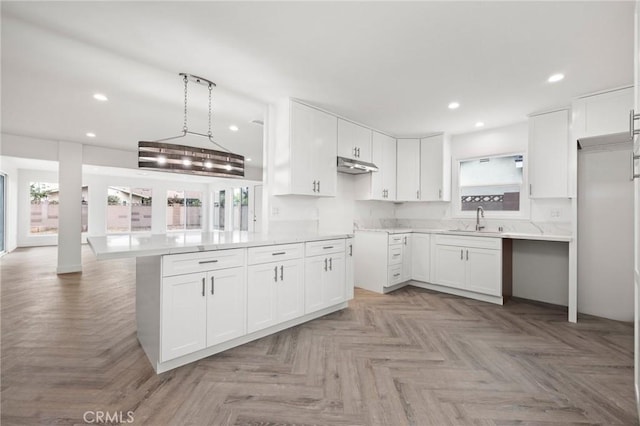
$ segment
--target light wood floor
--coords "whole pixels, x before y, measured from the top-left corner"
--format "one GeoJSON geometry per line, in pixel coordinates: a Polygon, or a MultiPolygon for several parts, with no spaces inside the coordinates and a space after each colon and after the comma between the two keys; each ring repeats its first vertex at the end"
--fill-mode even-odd
{"type": "Polygon", "coordinates": [[[83,248],[84,274],[55,276],[56,248],[21,249],[1,258],[1,424],[82,424],[85,411],[123,412],[134,411],[135,424],[162,425],[244,424],[249,425],[321,424],[340,425],[439,425],[574,424],[637,425],[633,391],[633,330],[630,324],[582,316],[578,324],[567,323],[565,310],[515,299],[503,307],[409,287],[385,296],[358,290],[348,309],[158,376],[154,373],[136,339],[134,315],[134,260],[96,261],[87,247],[83,248]]]}

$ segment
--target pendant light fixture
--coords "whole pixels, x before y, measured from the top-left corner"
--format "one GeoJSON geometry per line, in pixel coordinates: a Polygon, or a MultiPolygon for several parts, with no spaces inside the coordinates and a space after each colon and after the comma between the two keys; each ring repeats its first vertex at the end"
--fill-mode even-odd
{"type": "Polygon", "coordinates": [[[222,177],[244,177],[244,156],[232,153],[213,139],[212,128],[212,91],[216,84],[204,78],[180,72],[184,83],[184,117],[182,134],[153,141],[138,141],[138,167],[164,171],[222,177]],[[188,112],[188,82],[196,83],[208,87],[208,133],[206,134],[190,131],[187,126],[188,112]],[[183,138],[188,135],[193,135],[207,138],[213,144],[221,148],[222,150],[206,149],[168,143],[166,141],[183,138]]]}

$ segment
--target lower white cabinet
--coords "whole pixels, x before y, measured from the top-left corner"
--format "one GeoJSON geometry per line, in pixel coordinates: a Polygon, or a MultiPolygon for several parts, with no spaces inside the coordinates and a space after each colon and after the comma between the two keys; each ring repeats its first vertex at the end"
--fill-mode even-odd
{"type": "Polygon", "coordinates": [[[412,278],[414,280],[425,282],[431,282],[430,271],[430,261],[431,239],[431,235],[429,234],[414,233],[411,237],[411,246],[412,278]]]}
{"type": "Polygon", "coordinates": [[[495,296],[502,296],[502,262],[501,239],[497,238],[471,237],[460,237],[444,235],[439,235],[434,238],[432,246],[432,282],[439,285],[495,296]]]}
{"type": "Polygon", "coordinates": [[[138,340],[158,373],[228,349],[280,330],[344,308],[353,295],[354,252],[353,238],[341,238],[239,248],[141,257],[136,260],[136,319],[138,340]]]}
{"type": "Polygon", "coordinates": [[[254,332],[303,315],[304,311],[303,286],[303,259],[298,259],[248,266],[247,311],[247,327],[249,333],[254,332]]]}
{"type": "Polygon", "coordinates": [[[245,317],[245,291],[244,268],[239,267],[214,271],[173,276],[163,278],[162,286],[161,361],[167,361],[246,334],[245,317]]]}
{"type": "Polygon", "coordinates": [[[346,297],[345,274],[345,252],[309,257],[305,259],[305,314],[311,313],[319,310],[345,301],[346,297]]]}

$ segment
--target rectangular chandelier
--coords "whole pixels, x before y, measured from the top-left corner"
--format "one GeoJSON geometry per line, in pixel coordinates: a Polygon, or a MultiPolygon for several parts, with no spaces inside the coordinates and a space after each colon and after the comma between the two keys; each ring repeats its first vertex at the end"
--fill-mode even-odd
{"type": "Polygon", "coordinates": [[[216,177],[244,177],[244,156],[227,152],[159,142],[147,141],[138,141],[138,167],[162,171],[193,174],[216,177]]]}

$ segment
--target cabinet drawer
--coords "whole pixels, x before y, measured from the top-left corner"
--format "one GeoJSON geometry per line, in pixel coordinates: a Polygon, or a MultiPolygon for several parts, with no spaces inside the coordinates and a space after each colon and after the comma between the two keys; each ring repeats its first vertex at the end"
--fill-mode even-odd
{"type": "Polygon", "coordinates": [[[462,246],[472,248],[501,249],[502,245],[502,239],[498,237],[465,236],[449,235],[435,235],[435,244],[442,245],[462,246]]]}
{"type": "Polygon", "coordinates": [[[319,255],[333,253],[343,253],[345,250],[345,239],[338,239],[336,240],[328,240],[309,242],[305,243],[305,256],[309,257],[319,255]]]}
{"type": "Polygon", "coordinates": [[[401,264],[403,260],[403,246],[401,245],[393,245],[395,246],[390,246],[388,252],[388,265],[392,265],[401,264]]]}
{"type": "Polygon", "coordinates": [[[248,264],[250,265],[270,262],[287,260],[301,258],[303,257],[304,245],[303,243],[296,243],[294,244],[287,244],[258,247],[253,247],[248,249],[248,264]]]}
{"type": "Polygon", "coordinates": [[[243,266],[245,258],[245,249],[230,249],[228,250],[216,250],[201,252],[167,255],[163,256],[162,263],[163,276],[170,276],[207,271],[234,267],[243,266]]]}
{"type": "Polygon", "coordinates": [[[402,244],[404,241],[405,234],[390,234],[389,237],[388,242],[391,247],[391,245],[402,244]]]}
{"type": "Polygon", "coordinates": [[[394,265],[389,267],[388,270],[388,283],[387,287],[402,283],[402,264],[398,264],[400,265],[394,265]]]}

